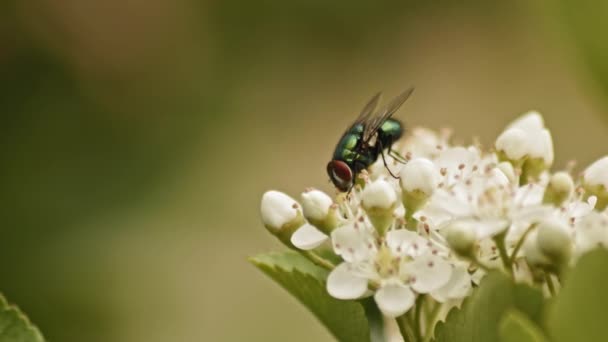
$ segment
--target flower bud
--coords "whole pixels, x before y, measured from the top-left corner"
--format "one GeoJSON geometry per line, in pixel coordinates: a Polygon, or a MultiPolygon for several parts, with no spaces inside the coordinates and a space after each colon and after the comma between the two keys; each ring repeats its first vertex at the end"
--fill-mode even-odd
{"type": "Polygon", "coordinates": [[[402,167],[400,174],[400,184],[403,191],[403,203],[406,210],[406,214],[410,216],[424,205],[427,200],[434,192],[438,185],[440,176],[438,171],[434,164],[430,160],[423,158],[418,158],[409,162],[402,167]]]}
{"type": "Polygon", "coordinates": [[[544,128],[544,121],[540,113],[536,111],[532,110],[525,113],[511,123],[508,127],[514,127],[519,128],[525,131],[529,131],[540,130],[544,128]]]}
{"type": "Polygon", "coordinates": [[[304,215],[310,222],[321,221],[325,219],[329,212],[329,209],[333,202],[331,198],[326,194],[319,190],[314,189],[310,189],[301,194],[302,201],[301,202],[304,215]]]}
{"type": "Polygon", "coordinates": [[[397,204],[397,195],[395,190],[385,179],[379,179],[372,182],[366,186],[361,196],[362,201],[362,205],[372,223],[382,236],[391,223],[393,219],[393,213],[397,204]]]}
{"type": "Polygon", "coordinates": [[[554,158],[553,144],[551,135],[548,129],[544,127],[543,119],[539,113],[534,111],[530,111],[512,123],[507,128],[497,139],[495,145],[499,155],[500,159],[507,160],[516,167],[522,167],[522,180],[525,181],[530,178],[537,178],[542,172],[546,170],[552,165],[554,158]]]}
{"type": "Polygon", "coordinates": [[[262,196],[261,209],[262,220],[267,230],[289,247],[293,247],[290,241],[291,235],[300,227],[305,223],[300,206],[296,201],[289,196],[279,191],[268,191],[262,196]]]}
{"type": "Polygon", "coordinates": [[[430,160],[423,158],[418,158],[408,162],[401,170],[401,174],[400,183],[403,190],[407,192],[411,192],[418,191],[428,196],[432,195],[438,184],[439,180],[439,174],[434,164],[430,160]]]}
{"type": "Polygon", "coordinates": [[[546,188],[544,194],[543,203],[559,206],[570,197],[574,190],[574,183],[572,178],[567,172],[558,172],[552,175],[546,188]]]}
{"type": "Polygon", "coordinates": [[[596,208],[601,211],[605,209],[608,205],[608,155],[591,164],[583,173],[583,186],[586,192],[586,196],[588,197],[593,195],[597,197],[596,208]]]}
{"type": "Polygon", "coordinates": [[[530,233],[528,235],[522,246],[522,250],[528,263],[532,266],[537,266],[544,267],[550,264],[550,260],[542,253],[537,243],[537,237],[538,233],[536,229],[530,233]]]}
{"type": "Polygon", "coordinates": [[[497,139],[495,145],[497,151],[501,153],[501,156],[505,159],[515,163],[517,165],[519,161],[525,157],[528,150],[527,142],[528,143],[526,134],[523,130],[516,128],[511,128],[504,131],[497,139]]]}
{"type": "Polygon", "coordinates": [[[555,266],[559,269],[562,266],[567,264],[572,254],[573,243],[569,228],[564,222],[554,219],[550,219],[541,222],[538,226],[536,243],[541,253],[545,255],[551,262],[555,266]]]}
{"type": "Polygon", "coordinates": [[[339,224],[339,217],[337,207],[329,196],[325,193],[319,190],[314,189],[310,189],[301,194],[302,201],[301,202],[304,215],[309,222],[327,234],[339,224]]]}
{"type": "Polygon", "coordinates": [[[477,237],[476,231],[470,225],[462,224],[458,222],[452,222],[446,229],[446,239],[448,243],[454,252],[459,255],[463,257],[471,257],[473,254],[474,247],[477,237]]]}

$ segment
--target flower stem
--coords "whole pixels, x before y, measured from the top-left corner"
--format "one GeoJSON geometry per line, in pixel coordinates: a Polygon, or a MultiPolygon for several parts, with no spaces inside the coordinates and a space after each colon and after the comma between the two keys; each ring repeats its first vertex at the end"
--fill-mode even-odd
{"type": "Polygon", "coordinates": [[[547,284],[547,286],[552,297],[555,297],[556,293],[556,290],[552,279],[550,274],[546,272],[545,273],[545,280],[547,284]]]}
{"type": "Polygon", "coordinates": [[[414,333],[415,335],[416,341],[422,341],[422,325],[421,318],[422,308],[424,301],[424,295],[419,295],[416,299],[414,311],[414,316],[412,321],[414,333]]]}
{"type": "Polygon", "coordinates": [[[411,211],[406,211],[405,217],[406,223],[406,229],[410,230],[411,231],[417,232],[418,220],[413,217],[413,212],[411,211]]]}
{"type": "Polygon", "coordinates": [[[512,265],[514,263],[515,259],[517,256],[517,254],[523,245],[524,242],[529,233],[537,226],[536,222],[535,224],[530,225],[518,241],[509,259],[509,263],[512,265]]]}
{"type": "Polygon", "coordinates": [[[475,257],[474,257],[469,260],[473,263],[471,264],[473,264],[481,269],[487,273],[491,271],[491,268],[483,263],[475,257]]]}
{"type": "Polygon", "coordinates": [[[511,275],[513,274],[513,271],[511,266],[510,259],[506,250],[505,241],[505,235],[507,234],[502,233],[500,234],[495,236],[494,240],[496,244],[497,249],[498,249],[501,260],[506,271],[511,275]]]}
{"type": "Polygon", "coordinates": [[[431,341],[435,324],[437,320],[441,307],[441,303],[437,302],[438,303],[434,303],[433,309],[431,311],[429,315],[427,315],[427,320],[426,333],[424,337],[424,342],[428,342],[431,341]]]}
{"type": "Polygon", "coordinates": [[[312,251],[300,251],[302,255],[309,259],[311,261],[316,265],[324,268],[331,271],[335,268],[335,265],[331,262],[312,251]]]}
{"type": "Polygon", "coordinates": [[[397,317],[396,320],[400,332],[405,342],[414,342],[416,341],[410,325],[408,323],[407,313],[406,313],[401,316],[397,317]]]}

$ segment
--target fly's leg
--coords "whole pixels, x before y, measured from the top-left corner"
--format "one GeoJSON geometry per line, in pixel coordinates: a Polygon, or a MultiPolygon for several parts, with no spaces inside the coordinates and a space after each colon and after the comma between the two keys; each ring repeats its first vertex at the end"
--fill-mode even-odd
{"type": "Polygon", "coordinates": [[[400,153],[392,149],[393,141],[389,141],[388,148],[388,155],[389,155],[395,159],[398,162],[405,164],[407,163],[407,159],[402,156],[401,155],[400,153]]]}
{"type": "Polygon", "coordinates": [[[388,154],[392,157],[398,162],[404,164],[408,163],[407,159],[397,152],[398,151],[392,150],[389,146],[389,149],[388,154]]]}
{"type": "MultiPolygon", "coordinates": [[[[393,174],[393,173],[390,169],[386,161],[386,159],[384,153],[384,149],[380,140],[378,140],[378,143],[381,156],[385,167],[391,176],[396,179],[400,179],[401,178],[397,176],[393,174]]],[[[390,149],[390,144],[389,146],[389,151],[390,149]]]]}
{"type": "Polygon", "coordinates": [[[385,157],[384,152],[381,152],[382,159],[385,167],[391,176],[396,179],[400,179],[400,177],[393,174],[393,173],[390,169],[386,161],[385,157]]]}

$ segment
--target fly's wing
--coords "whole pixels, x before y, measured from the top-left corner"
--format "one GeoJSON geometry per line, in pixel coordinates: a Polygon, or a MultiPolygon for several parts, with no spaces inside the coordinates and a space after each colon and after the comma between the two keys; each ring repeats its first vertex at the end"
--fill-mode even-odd
{"type": "Polygon", "coordinates": [[[355,121],[349,128],[349,129],[358,124],[363,123],[366,127],[369,120],[370,120],[371,116],[374,112],[380,100],[382,93],[378,92],[372,97],[364,107],[358,117],[355,121]]]}
{"type": "Polygon", "coordinates": [[[367,118],[363,134],[363,142],[369,142],[374,135],[384,122],[392,116],[410,96],[414,90],[413,87],[404,91],[385,106],[375,115],[371,118],[367,118]]]}

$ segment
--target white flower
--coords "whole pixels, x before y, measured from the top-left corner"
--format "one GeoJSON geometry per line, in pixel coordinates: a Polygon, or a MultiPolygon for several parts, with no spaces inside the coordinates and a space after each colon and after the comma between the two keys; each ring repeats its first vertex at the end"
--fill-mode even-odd
{"type": "Polygon", "coordinates": [[[497,166],[498,169],[508,178],[509,182],[513,183],[518,182],[518,177],[516,174],[512,164],[508,162],[500,162],[497,166]]]}
{"type": "Polygon", "coordinates": [[[306,223],[296,230],[292,235],[290,239],[291,243],[296,247],[303,250],[308,250],[313,249],[319,246],[328,239],[328,236],[322,232],[314,226],[310,224],[306,223]]]}
{"type": "Polygon", "coordinates": [[[511,160],[520,160],[525,157],[541,159],[547,167],[553,163],[554,155],[552,138],[550,133],[544,126],[542,117],[537,111],[530,111],[510,124],[507,128],[497,139],[495,145],[497,150],[503,152],[511,160]]]}
{"type": "Polygon", "coordinates": [[[403,190],[407,192],[420,192],[425,195],[428,196],[432,195],[439,182],[439,173],[435,165],[429,160],[425,158],[417,158],[410,161],[404,166],[402,168],[400,174],[400,183],[403,190]]]}
{"type": "Polygon", "coordinates": [[[264,193],[261,203],[261,214],[263,222],[267,228],[277,231],[282,229],[286,225],[296,220],[298,215],[301,211],[299,204],[289,196],[281,192],[272,190],[264,193]]]}
{"type": "Polygon", "coordinates": [[[549,206],[542,205],[543,187],[535,184],[530,184],[520,187],[510,182],[501,170],[495,167],[486,167],[484,171],[473,174],[468,178],[462,179],[451,187],[438,189],[431,198],[428,206],[419,213],[418,217],[425,217],[436,229],[440,229],[453,222],[457,222],[461,227],[470,226],[476,233],[478,239],[494,236],[513,226],[518,234],[513,238],[517,239],[530,224],[550,214],[553,209],[549,206]]]}
{"type": "Polygon", "coordinates": [[[555,217],[559,218],[571,226],[574,227],[577,222],[582,218],[590,213],[594,210],[597,200],[596,196],[591,196],[584,200],[577,198],[573,198],[565,203],[559,208],[556,210],[555,217]]]}
{"type": "Polygon", "coordinates": [[[442,136],[431,130],[424,128],[418,127],[413,129],[409,137],[406,138],[403,149],[405,150],[406,156],[410,156],[412,158],[433,158],[437,156],[443,148],[444,149],[447,145],[447,136],[442,136]]]}
{"type": "MultiPolygon", "coordinates": [[[[441,185],[445,187],[449,187],[456,183],[460,182],[465,179],[469,178],[474,174],[480,172],[481,156],[479,149],[473,146],[467,147],[458,146],[454,147],[449,147],[442,150],[434,161],[442,176],[441,185]]],[[[482,162],[485,164],[496,162],[494,159],[487,158],[482,162]]]]}
{"type": "Polygon", "coordinates": [[[302,200],[302,206],[304,215],[308,220],[317,221],[323,221],[327,216],[329,212],[331,206],[333,202],[330,196],[323,192],[319,190],[314,189],[310,189],[301,194],[302,200]]]}
{"type": "Polygon", "coordinates": [[[357,262],[369,259],[371,255],[375,255],[377,247],[375,241],[375,237],[373,233],[373,227],[366,221],[361,222],[354,222],[338,228],[333,231],[331,235],[334,252],[348,262],[357,262]]]}
{"type": "Polygon", "coordinates": [[[511,160],[519,160],[525,157],[528,152],[528,137],[525,132],[521,129],[515,128],[511,128],[504,131],[497,139],[495,145],[498,151],[504,152],[507,157],[511,160]]]}
{"type": "Polygon", "coordinates": [[[546,188],[543,201],[546,203],[551,203],[559,206],[571,196],[573,192],[575,187],[574,182],[571,176],[566,172],[557,172],[550,176],[549,182],[546,188]]]}
{"type": "Polygon", "coordinates": [[[460,299],[466,297],[472,289],[472,281],[471,276],[468,271],[468,265],[465,263],[459,263],[453,267],[449,281],[442,287],[432,292],[431,295],[439,302],[443,303],[449,300],[460,299]]]}
{"type": "Polygon", "coordinates": [[[592,195],[597,197],[596,209],[603,210],[608,207],[608,155],[591,164],[584,172],[582,185],[585,190],[585,195],[590,196],[592,195]]]}
{"type": "Polygon", "coordinates": [[[588,251],[598,247],[608,248],[608,216],[604,213],[600,213],[596,211],[593,211],[580,219],[575,226],[575,252],[578,257],[588,251]]]}
{"type": "Polygon", "coordinates": [[[361,195],[361,204],[370,220],[376,229],[381,235],[394,224],[394,212],[398,205],[396,189],[387,181],[383,179],[378,179],[366,185],[361,195]]]}
{"type": "Polygon", "coordinates": [[[522,252],[526,259],[530,265],[537,266],[549,265],[550,261],[545,254],[540,251],[537,241],[538,230],[535,230],[527,235],[526,239],[523,244],[522,248],[522,252]]]}
{"type": "Polygon", "coordinates": [[[367,184],[361,196],[363,207],[367,209],[373,208],[382,209],[393,209],[397,202],[397,195],[392,185],[383,179],[379,179],[369,184],[367,184]]]}
{"type": "Polygon", "coordinates": [[[537,230],[537,244],[540,251],[557,266],[560,266],[566,263],[569,259],[571,255],[573,242],[571,228],[562,221],[555,218],[550,218],[539,223],[537,230]]]}
{"type": "Polygon", "coordinates": [[[373,297],[384,315],[390,317],[396,317],[401,315],[408,311],[413,305],[416,296],[409,286],[408,286],[398,282],[394,283],[389,283],[381,287],[373,297]]]}
{"type": "Polygon", "coordinates": [[[364,295],[368,288],[368,279],[362,275],[359,275],[356,271],[353,265],[346,263],[340,263],[329,275],[327,281],[327,290],[330,295],[338,299],[356,299],[364,295]]]}
{"type": "Polygon", "coordinates": [[[583,175],[584,182],[588,185],[595,186],[600,185],[607,189],[608,189],[608,155],[591,164],[584,172],[583,175]]]}
{"type": "Polygon", "coordinates": [[[544,122],[542,117],[537,111],[529,111],[521,117],[513,122],[510,127],[522,129],[526,133],[529,146],[529,157],[543,159],[546,165],[549,166],[553,163],[554,155],[552,138],[550,133],[544,126],[544,122]]]}
{"type": "Polygon", "coordinates": [[[465,256],[470,256],[473,251],[473,248],[478,238],[478,233],[475,227],[467,224],[463,224],[457,221],[450,224],[446,229],[445,237],[449,245],[458,255],[465,256]]]}
{"type": "Polygon", "coordinates": [[[323,255],[308,251],[302,255],[330,270],[326,284],[327,292],[335,298],[349,300],[372,295],[383,315],[396,318],[411,309],[419,295],[428,294],[445,308],[458,302],[472,292],[472,284],[480,284],[488,269],[504,269],[516,281],[542,286],[547,274],[559,283],[554,275],[589,250],[600,246],[608,248],[608,199],[608,155],[593,163],[584,171],[582,179],[575,179],[567,172],[550,173],[548,169],[553,162],[554,154],[551,135],[538,112],[529,112],[513,122],[497,138],[494,151],[483,151],[479,145],[454,145],[448,143],[448,136],[424,129],[413,129],[402,145],[393,145],[392,149],[405,157],[384,156],[392,174],[400,174],[400,180],[393,179],[381,157],[359,175],[359,185],[333,198],[321,191],[312,189],[302,193],[301,206],[289,196],[277,191],[264,193],[261,206],[262,220],[269,231],[291,248],[312,250],[329,241],[336,257],[322,261],[323,255]],[[334,267],[333,261],[338,258],[342,261],[334,267]]]}
{"type": "Polygon", "coordinates": [[[334,269],[330,274],[327,281],[327,289],[329,294],[338,299],[354,299],[359,298],[368,292],[370,283],[377,287],[374,298],[383,314],[390,317],[396,317],[408,311],[413,305],[416,293],[430,293],[441,288],[450,280],[452,268],[449,262],[439,255],[431,242],[410,231],[402,229],[389,231],[386,235],[386,243],[378,243],[373,230],[366,225],[338,227],[332,234],[332,242],[336,253],[342,256],[345,261],[334,269]]]}

